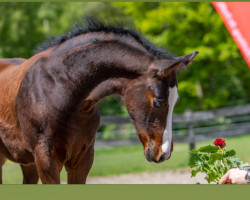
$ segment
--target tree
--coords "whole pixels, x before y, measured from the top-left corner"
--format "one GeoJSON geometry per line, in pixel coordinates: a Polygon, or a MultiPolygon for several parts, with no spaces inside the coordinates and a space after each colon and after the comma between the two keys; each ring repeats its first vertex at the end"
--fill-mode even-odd
{"type": "Polygon", "coordinates": [[[236,45],[228,32],[219,16],[209,2],[192,3],[188,2],[183,2],[179,3],[175,2],[149,3],[141,2],[139,3],[131,2],[129,3],[116,3],[117,7],[121,8],[129,15],[133,18],[137,28],[149,38],[160,46],[179,56],[198,50],[200,52],[190,68],[183,72],[179,73],[179,91],[181,100],[174,110],[181,113],[188,107],[194,110],[218,108],[234,104],[246,103],[249,102],[250,92],[250,86],[249,81],[250,75],[249,70],[245,62],[236,45]]]}
{"type": "Polygon", "coordinates": [[[56,35],[64,33],[75,21],[77,19],[82,15],[81,8],[85,3],[74,3],[76,4],[64,3],[65,4],[57,3],[45,2],[43,3],[0,3],[0,19],[1,17],[0,26],[0,57],[19,57],[28,58],[33,55],[33,51],[39,43],[45,40],[46,36],[51,35],[56,35]]]}

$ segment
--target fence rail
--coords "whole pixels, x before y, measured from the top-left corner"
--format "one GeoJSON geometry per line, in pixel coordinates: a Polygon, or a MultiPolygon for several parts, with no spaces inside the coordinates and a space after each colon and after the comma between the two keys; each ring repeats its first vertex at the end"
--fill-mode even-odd
{"type": "MultiPolygon", "coordinates": [[[[195,142],[221,137],[228,137],[237,136],[250,133],[250,104],[246,104],[248,105],[240,106],[228,107],[214,110],[206,111],[202,111],[192,112],[191,110],[187,110],[184,114],[173,114],[173,127],[178,127],[173,129],[173,138],[174,142],[182,142],[189,143],[191,149],[195,148],[195,142]],[[176,133],[182,132],[186,133],[180,136],[176,133]]],[[[139,139],[132,137],[133,138],[113,139],[104,139],[106,140],[97,139],[96,146],[122,146],[131,145],[139,143],[139,139]]],[[[104,116],[101,119],[101,125],[105,125],[116,124],[120,125],[123,124],[130,124],[132,120],[128,117],[124,117],[104,116]]]]}

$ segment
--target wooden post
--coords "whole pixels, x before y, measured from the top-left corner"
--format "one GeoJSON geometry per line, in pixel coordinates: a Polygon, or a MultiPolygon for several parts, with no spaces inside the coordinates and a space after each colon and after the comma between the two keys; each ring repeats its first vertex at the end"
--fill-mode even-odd
{"type": "Polygon", "coordinates": [[[193,124],[192,119],[192,115],[193,115],[191,110],[187,110],[185,113],[185,115],[188,127],[188,136],[189,148],[190,150],[195,149],[195,137],[193,124]]]}
{"type": "Polygon", "coordinates": [[[192,122],[188,124],[189,139],[190,150],[195,149],[195,138],[193,126],[193,123],[192,122]]]}

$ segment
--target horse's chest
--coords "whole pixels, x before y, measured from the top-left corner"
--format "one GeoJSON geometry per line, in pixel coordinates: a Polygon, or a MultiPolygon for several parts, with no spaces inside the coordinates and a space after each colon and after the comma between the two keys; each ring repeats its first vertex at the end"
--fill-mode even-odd
{"type": "Polygon", "coordinates": [[[61,149],[59,152],[60,156],[63,157],[62,153],[60,153],[62,149],[62,145],[63,146],[65,154],[65,160],[77,159],[80,155],[81,156],[86,153],[89,148],[93,147],[97,130],[99,126],[100,120],[100,116],[98,108],[96,108],[92,115],[88,116],[79,113],[73,116],[69,122],[67,124],[67,128],[66,128],[59,134],[64,137],[57,137],[57,149],[61,149]]]}
{"type": "Polygon", "coordinates": [[[91,129],[88,127],[79,127],[79,129],[73,129],[69,131],[69,133],[70,137],[67,137],[66,144],[66,157],[71,159],[72,157],[76,157],[81,154],[84,154],[88,149],[90,147],[94,144],[96,131],[95,129],[91,129]]]}

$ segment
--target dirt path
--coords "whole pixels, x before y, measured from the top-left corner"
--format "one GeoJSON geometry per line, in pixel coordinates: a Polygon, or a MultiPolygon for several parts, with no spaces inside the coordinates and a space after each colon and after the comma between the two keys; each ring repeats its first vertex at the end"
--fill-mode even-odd
{"type": "Polygon", "coordinates": [[[125,174],[116,176],[100,177],[89,177],[87,180],[87,184],[194,184],[198,182],[202,184],[208,183],[204,179],[205,175],[200,173],[195,177],[191,179],[191,171],[187,170],[174,170],[172,171],[148,172],[144,173],[134,174],[125,174]]]}

